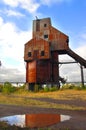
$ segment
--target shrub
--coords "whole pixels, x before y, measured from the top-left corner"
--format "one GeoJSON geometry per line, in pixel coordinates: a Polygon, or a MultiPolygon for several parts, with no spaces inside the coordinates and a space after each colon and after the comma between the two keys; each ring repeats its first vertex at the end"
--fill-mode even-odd
{"type": "Polygon", "coordinates": [[[7,82],[5,82],[2,89],[2,92],[6,94],[10,94],[10,93],[15,91],[16,89],[17,88],[13,87],[11,83],[7,82]]]}
{"type": "Polygon", "coordinates": [[[45,88],[44,86],[44,92],[51,92],[59,90],[58,89],[58,87],[54,86],[56,87],[50,87],[46,86],[45,88]]]}
{"type": "Polygon", "coordinates": [[[84,88],[82,85],[70,84],[66,84],[62,86],[61,90],[68,89],[69,89],[82,90],[86,90],[86,89],[85,85],[84,88]]]}
{"type": "Polygon", "coordinates": [[[26,85],[24,84],[20,86],[21,89],[25,89],[26,87],[26,85]]]}
{"type": "Polygon", "coordinates": [[[45,86],[47,87],[44,87],[44,92],[48,92],[49,91],[49,87],[45,86]]]}
{"type": "Polygon", "coordinates": [[[74,89],[75,85],[73,84],[67,84],[63,85],[61,89],[63,90],[64,89],[74,89]]]}
{"type": "Polygon", "coordinates": [[[51,91],[55,91],[59,89],[56,87],[50,87],[49,90],[49,91],[53,92],[51,91]]]}
{"type": "Polygon", "coordinates": [[[3,86],[4,85],[0,84],[0,92],[2,92],[3,86]]]}

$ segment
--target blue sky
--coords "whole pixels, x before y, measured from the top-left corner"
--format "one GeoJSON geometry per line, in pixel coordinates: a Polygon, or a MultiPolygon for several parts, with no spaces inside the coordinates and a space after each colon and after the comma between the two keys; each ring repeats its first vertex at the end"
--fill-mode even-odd
{"type": "MultiPolygon", "coordinates": [[[[24,55],[24,44],[29,40],[32,38],[32,20],[34,20],[36,15],[39,19],[40,18],[50,17],[52,21],[52,25],[56,28],[60,30],[69,36],[69,47],[81,56],[86,59],[86,8],[86,0],[0,0],[0,60],[2,61],[2,65],[0,68],[0,81],[14,81],[16,82],[21,81],[25,81],[25,65],[23,57],[24,55]]],[[[68,81],[80,81],[80,70],[79,65],[66,65],[68,66],[63,65],[60,70],[60,73],[62,77],[67,77],[68,81]],[[70,72],[69,70],[71,70],[71,74],[70,72]]],[[[65,61],[68,60],[66,59],[73,60],[69,57],[63,56],[59,58],[62,60],[65,61]]],[[[86,79],[86,69],[84,69],[85,81],[86,79]]]]}

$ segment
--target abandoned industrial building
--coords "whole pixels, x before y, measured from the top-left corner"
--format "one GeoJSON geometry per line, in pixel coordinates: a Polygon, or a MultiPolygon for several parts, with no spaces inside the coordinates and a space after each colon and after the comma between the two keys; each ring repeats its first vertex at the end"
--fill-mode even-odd
{"type": "Polygon", "coordinates": [[[86,69],[86,60],[85,60],[74,52],[69,48],[69,37],[65,34],[60,31],[52,26],[50,18],[42,18],[44,19],[39,19],[33,20],[33,24],[32,39],[26,43],[25,42],[24,53],[24,60],[26,63],[26,83],[28,84],[28,88],[34,89],[34,85],[37,84],[57,84],[55,85],[59,86],[59,81],[63,79],[59,76],[59,64],[60,64],[58,56],[62,54],[67,54],[73,58],[76,62],[80,63],[81,67],[82,73],[82,84],[83,82],[83,70],[82,68],[85,67],[86,69]]]}

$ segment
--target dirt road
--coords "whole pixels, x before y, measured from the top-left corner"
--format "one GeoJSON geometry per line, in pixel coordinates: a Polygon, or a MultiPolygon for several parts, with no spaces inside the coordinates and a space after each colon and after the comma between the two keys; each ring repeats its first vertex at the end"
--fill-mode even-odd
{"type": "MultiPolygon", "coordinates": [[[[86,130],[86,110],[64,110],[49,108],[44,108],[34,107],[36,106],[32,107],[22,106],[10,105],[6,105],[0,104],[0,117],[8,116],[12,115],[23,114],[30,114],[34,113],[32,114],[39,113],[54,113],[64,115],[69,115],[71,117],[70,120],[55,124],[55,125],[50,126],[48,127],[52,129],[50,130],[59,130],[57,129],[64,130],[62,129],[67,130],[67,129],[70,130],[86,130]]],[[[76,100],[78,101],[64,101],[65,104],[74,104],[78,106],[82,106],[86,107],[86,102],[84,101],[85,102],[80,101],[76,100]]],[[[49,102],[53,102],[61,104],[62,102],[63,101],[59,101],[55,99],[56,100],[52,99],[54,100],[47,99],[40,99],[44,101],[45,100],[49,103],[49,102]]]]}

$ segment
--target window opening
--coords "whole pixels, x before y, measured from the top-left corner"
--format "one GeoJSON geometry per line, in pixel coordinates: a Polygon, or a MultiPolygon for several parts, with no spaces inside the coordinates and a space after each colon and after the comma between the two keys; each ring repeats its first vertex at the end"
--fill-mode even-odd
{"type": "Polygon", "coordinates": [[[28,57],[31,57],[31,52],[28,52],[28,57]]]}
{"type": "Polygon", "coordinates": [[[45,40],[47,37],[48,39],[48,35],[44,35],[45,40]]]}
{"type": "Polygon", "coordinates": [[[44,27],[47,27],[47,24],[44,24],[44,27]]]}
{"type": "Polygon", "coordinates": [[[44,51],[41,51],[41,56],[44,56],[44,51]]]}

